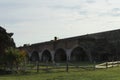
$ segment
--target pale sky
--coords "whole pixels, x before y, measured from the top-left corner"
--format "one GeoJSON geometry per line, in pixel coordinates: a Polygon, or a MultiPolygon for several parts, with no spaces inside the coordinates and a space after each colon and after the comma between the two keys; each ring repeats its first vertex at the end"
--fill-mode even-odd
{"type": "Polygon", "coordinates": [[[120,0],[0,0],[0,25],[8,30],[6,31],[9,32],[13,32],[14,34],[13,38],[17,46],[21,46],[24,44],[30,44],[37,43],[41,42],[48,41],[52,40],[54,37],[55,36],[59,37],[60,39],[70,37],[93,33],[111,30],[119,29],[120,27],[120,0]]]}

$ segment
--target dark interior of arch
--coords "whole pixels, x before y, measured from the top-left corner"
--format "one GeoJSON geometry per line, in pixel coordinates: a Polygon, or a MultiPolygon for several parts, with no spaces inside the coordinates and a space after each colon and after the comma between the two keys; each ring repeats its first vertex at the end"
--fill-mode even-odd
{"type": "Polygon", "coordinates": [[[114,60],[114,59],[113,55],[108,53],[103,53],[105,54],[100,54],[100,61],[110,61],[114,60]]]}
{"type": "Polygon", "coordinates": [[[55,62],[65,62],[67,60],[67,56],[65,51],[62,49],[58,49],[55,53],[54,59],[55,57],[54,61],[55,59],[55,62]]]}
{"type": "Polygon", "coordinates": [[[79,47],[78,47],[74,49],[71,54],[71,61],[76,62],[89,61],[88,57],[83,49],[79,47]]]}
{"type": "Polygon", "coordinates": [[[39,55],[37,51],[34,51],[31,56],[30,59],[31,61],[36,62],[34,61],[39,61],[39,55]]]}
{"type": "MultiPolygon", "coordinates": [[[[106,50],[102,50],[100,51],[96,52],[98,51],[92,52],[93,61],[99,62],[103,62],[112,61],[117,59],[118,58],[114,56],[118,56],[114,53],[114,54],[106,50]]],[[[97,49],[96,48],[96,50],[97,50],[97,49]]]]}
{"type": "Polygon", "coordinates": [[[42,60],[41,58],[42,62],[48,62],[46,61],[51,62],[52,61],[52,57],[49,51],[47,50],[45,50],[42,54],[42,60]]]}

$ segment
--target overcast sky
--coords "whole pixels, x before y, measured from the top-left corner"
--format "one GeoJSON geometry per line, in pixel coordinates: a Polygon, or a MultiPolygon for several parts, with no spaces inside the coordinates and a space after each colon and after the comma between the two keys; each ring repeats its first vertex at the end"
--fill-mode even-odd
{"type": "Polygon", "coordinates": [[[47,41],[51,40],[55,37],[53,36],[58,36],[60,39],[69,37],[78,36],[86,34],[94,33],[98,32],[111,30],[118,29],[120,28],[120,0],[0,0],[0,25],[8,30],[6,31],[15,33],[13,37],[17,46],[20,46],[24,44],[30,44],[47,41]]]}

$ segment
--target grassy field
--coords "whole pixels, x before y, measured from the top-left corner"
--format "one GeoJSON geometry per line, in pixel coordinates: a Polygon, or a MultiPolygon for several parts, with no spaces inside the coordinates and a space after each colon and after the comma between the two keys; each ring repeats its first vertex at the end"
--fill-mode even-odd
{"type": "Polygon", "coordinates": [[[120,67],[113,67],[115,68],[103,69],[93,70],[77,69],[70,69],[69,72],[65,72],[65,69],[56,69],[45,72],[47,71],[43,71],[41,69],[39,73],[34,72],[34,71],[30,73],[28,73],[24,75],[20,74],[4,75],[0,75],[0,80],[120,80],[120,67]]]}

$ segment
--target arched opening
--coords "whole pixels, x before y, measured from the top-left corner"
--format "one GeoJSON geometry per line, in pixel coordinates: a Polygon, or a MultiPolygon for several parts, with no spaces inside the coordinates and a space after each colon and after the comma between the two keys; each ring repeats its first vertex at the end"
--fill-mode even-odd
{"type": "Polygon", "coordinates": [[[52,57],[49,51],[47,50],[46,50],[42,53],[42,57],[41,61],[44,62],[51,62],[52,61],[52,57]]]}
{"type": "Polygon", "coordinates": [[[31,56],[30,59],[31,61],[36,62],[34,61],[39,61],[39,55],[37,51],[34,51],[31,56]]]}
{"type": "Polygon", "coordinates": [[[55,62],[65,62],[67,60],[67,56],[65,51],[63,49],[59,49],[57,50],[56,51],[54,57],[55,62]]]}
{"type": "Polygon", "coordinates": [[[85,52],[81,47],[78,47],[74,49],[73,50],[71,54],[71,61],[76,62],[80,62],[89,61],[89,59],[85,52]]]}
{"type": "Polygon", "coordinates": [[[101,54],[100,57],[100,61],[104,61],[102,62],[109,61],[113,61],[114,60],[114,56],[112,54],[104,53],[105,54],[101,54]]]}

